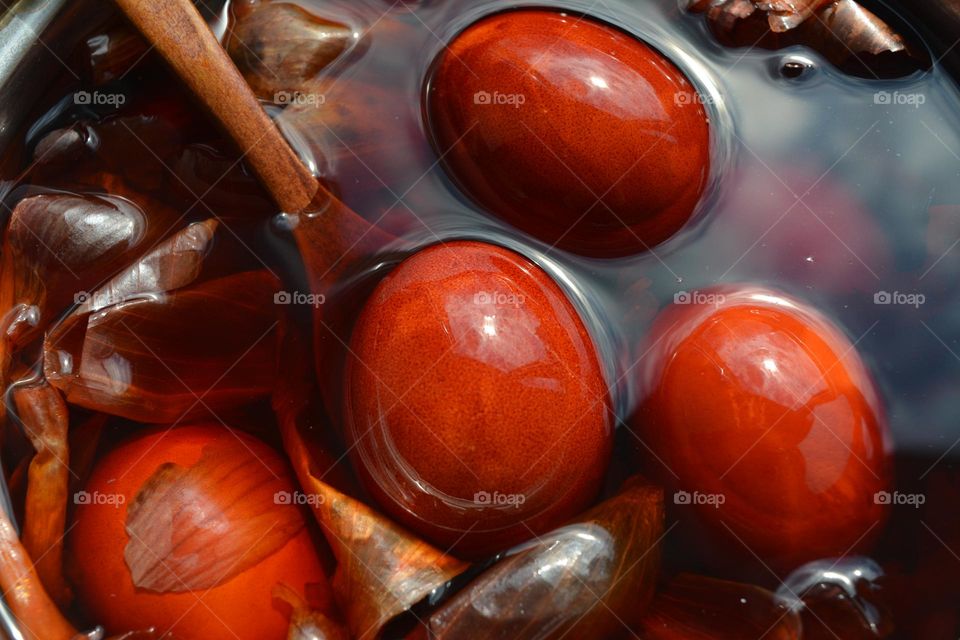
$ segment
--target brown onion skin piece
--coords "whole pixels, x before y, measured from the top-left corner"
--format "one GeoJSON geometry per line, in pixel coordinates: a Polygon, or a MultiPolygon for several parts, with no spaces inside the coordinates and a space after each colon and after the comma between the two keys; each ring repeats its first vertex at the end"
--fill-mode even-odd
{"type": "Polygon", "coordinates": [[[155,300],[145,298],[110,306],[94,314],[80,317],[70,332],[52,334],[45,343],[45,370],[48,381],[63,391],[68,401],[86,408],[148,423],[163,423],[239,406],[270,394],[275,383],[277,346],[279,327],[272,296],[281,288],[275,277],[264,271],[229,276],[168,293],[161,292],[155,300]]]}
{"type": "Polygon", "coordinates": [[[810,46],[842,70],[853,75],[869,78],[892,78],[907,75],[931,65],[924,47],[914,47],[880,18],[853,0],[835,0],[816,4],[814,11],[810,12],[806,2],[795,6],[804,8],[800,13],[765,12],[766,5],[758,0],[719,0],[712,2],[701,1],[691,3],[689,10],[696,12],[706,11],[708,24],[713,34],[721,44],[732,47],[755,46],[770,49],[777,49],[797,45],[810,46]]]}
{"type": "Polygon", "coordinates": [[[635,477],[627,481],[619,494],[599,504],[565,526],[522,545],[478,577],[439,610],[428,617],[426,634],[433,640],[489,640],[507,638],[520,640],[572,638],[612,638],[631,635],[629,625],[634,624],[652,599],[660,565],[660,541],[664,534],[663,491],[635,477]]]}
{"type": "Polygon", "coordinates": [[[799,640],[806,637],[798,613],[789,609],[777,599],[775,594],[757,586],[689,574],[681,574],[672,579],[657,596],[637,627],[637,631],[644,640],[755,640],[761,637],[767,640],[799,640]]]}
{"type": "Polygon", "coordinates": [[[34,195],[21,200],[15,207],[4,235],[3,260],[3,288],[12,287],[12,295],[4,306],[4,311],[14,305],[36,305],[36,324],[10,324],[3,329],[16,346],[22,346],[35,337],[60,313],[74,303],[76,295],[94,287],[136,257],[136,252],[155,239],[162,226],[148,221],[147,215],[131,202],[121,197],[89,194],[77,195],[63,193],[34,195]]]}
{"type": "Polygon", "coordinates": [[[279,308],[274,299],[281,286],[274,276],[262,270],[217,277],[227,255],[211,250],[218,223],[212,220],[186,226],[91,294],[45,337],[44,368],[46,379],[65,394],[68,401],[84,407],[145,422],[174,422],[182,418],[237,407],[270,393],[275,383],[277,349],[279,345],[279,308]]]}
{"type": "Polygon", "coordinates": [[[21,537],[25,548],[34,561],[37,572],[48,593],[60,604],[66,605],[72,596],[63,575],[63,544],[70,476],[69,459],[67,406],[58,391],[44,382],[27,386],[15,386],[12,393],[20,421],[36,452],[30,463],[24,519],[21,537]]]}
{"type": "Polygon", "coordinates": [[[145,481],[127,509],[126,530],[130,537],[125,547],[124,558],[136,588],[158,593],[177,593],[208,590],[255,566],[280,549],[305,526],[301,515],[296,509],[276,508],[276,494],[291,490],[289,479],[269,468],[245,441],[226,440],[205,445],[198,461],[189,468],[171,463],[162,465],[145,481]],[[235,460],[245,460],[245,466],[237,468],[235,460]],[[218,535],[229,530],[230,536],[218,535]]]}
{"type": "Polygon", "coordinates": [[[236,8],[226,42],[226,49],[256,95],[263,100],[275,102],[282,105],[289,104],[295,92],[308,92],[325,68],[353,47],[357,40],[354,29],[347,25],[310,12],[300,5],[288,2],[262,2],[255,5],[236,8]]]}
{"type": "Polygon", "coordinates": [[[63,616],[44,589],[30,558],[20,541],[8,515],[0,508],[0,589],[4,595],[5,602],[20,623],[21,630],[28,640],[74,640],[78,632],[63,616]]]}
{"type": "Polygon", "coordinates": [[[315,497],[310,506],[333,552],[337,565],[332,585],[341,612],[353,637],[362,640],[374,640],[386,624],[419,602],[431,592],[467,569],[467,564],[427,544],[345,492],[355,490],[352,479],[344,477],[333,456],[307,439],[307,435],[317,422],[314,418],[316,389],[302,357],[309,343],[291,330],[284,343],[281,362],[284,378],[274,395],[273,402],[286,451],[304,492],[315,497]]]}
{"type": "Polygon", "coordinates": [[[694,12],[708,12],[712,20],[719,20],[721,16],[725,19],[729,16],[735,16],[742,19],[757,13],[766,18],[768,28],[775,33],[780,33],[796,27],[809,17],[818,9],[832,0],[800,0],[796,1],[780,0],[694,0],[688,3],[687,10],[694,12]]]}
{"type": "Polygon", "coordinates": [[[24,198],[15,207],[4,232],[0,273],[0,313],[4,314],[0,331],[0,386],[5,386],[13,354],[38,337],[67,308],[88,290],[94,288],[158,239],[172,218],[167,209],[159,208],[151,219],[132,202],[120,196],[89,194],[48,193],[24,198]]]}

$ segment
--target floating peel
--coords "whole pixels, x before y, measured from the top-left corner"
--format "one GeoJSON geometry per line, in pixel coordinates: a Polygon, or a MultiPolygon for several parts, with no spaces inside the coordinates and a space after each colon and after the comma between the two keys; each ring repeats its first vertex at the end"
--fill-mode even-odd
{"type": "Polygon", "coordinates": [[[851,74],[870,78],[903,76],[930,67],[930,60],[922,48],[912,46],[889,24],[854,0],[801,0],[794,2],[779,0],[696,0],[688,5],[689,11],[705,13],[712,32],[720,42],[728,46],[759,46],[770,50],[802,44],[813,48],[841,69],[851,74]]]}
{"type": "MultiPolygon", "coordinates": [[[[376,638],[385,625],[468,568],[467,564],[425,543],[359,501],[336,489],[314,474],[314,466],[332,468],[332,458],[321,465],[315,460],[300,428],[308,421],[306,413],[312,388],[307,375],[297,375],[298,370],[292,367],[287,378],[290,384],[280,385],[274,400],[285,448],[304,492],[313,497],[310,504],[337,561],[337,565],[332,584],[337,601],[353,637],[363,640],[376,638]]],[[[292,338],[287,347],[297,342],[292,338]]]]}
{"type": "Polygon", "coordinates": [[[30,463],[22,540],[48,593],[60,604],[67,604],[71,598],[70,590],[63,576],[63,545],[69,484],[68,409],[59,392],[44,382],[15,387],[12,394],[22,426],[36,452],[30,463]]]}
{"type": "Polygon", "coordinates": [[[286,2],[262,2],[251,8],[240,5],[234,9],[235,19],[226,41],[226,49],[255,94],[261,99],[286,105],[296,101],[300,92],[307,92],[325,68],[356,45],[359,36],[348,25],[319,16],[297,4],[286,2]]]}
{"type": "Polygon", "coordinates": [[[660,541],[664,534],[663,494],[661,490],[635,477],[626,482],[620,493],[594,507],[567,525],[535,539],[509,552],[505,558],[478,577],[426,621],[429,638],[437,640],[482,640],[508,637],[517,640],[537,640],[587,637],[605,638],[629,635],[629,625],[635,623],[652,598],[660,564],[660,541]]]}

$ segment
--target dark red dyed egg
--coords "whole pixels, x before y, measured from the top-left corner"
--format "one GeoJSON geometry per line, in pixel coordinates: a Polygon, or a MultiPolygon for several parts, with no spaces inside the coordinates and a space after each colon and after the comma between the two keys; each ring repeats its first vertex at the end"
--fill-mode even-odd
{"type": "Polygon", "coordinates": [[[495,14],[472,25],[453,40],[438,60],[427,93],[428,122],[438,151],[458,185],[484,208],[539,239],[577,253],[599,257],[615,257],[643,251],[667,239],[688,221],[705,189],[710,159],[708,121],[698,93],[681,71],[657,51],[625,32],[591,19],[548,10],[523,10],[495,14]]]}
{"type": "Polygon", "coordinates": [[[881,493],[890,487],[888,431],[873,381],[853,345],[842,332],[814,310],[772,291],[743,288],[702,291],[667,309],[655,322],[643,385],[646,396],[638,415],[639,435],[656,457],[650,464],[676,492],[673,497],[676,512],[698,522],[696,529],[717,545],[714,556],[754,560],[755,556],[777,571],[786,572],[807,561],[864,550],[880,531],[887,512],[881,493]]]}
{"type": "Polygon", "coordinates": [[[610,455],[612,436],[607,388],[595,348],[577,311],[557,284],[535,264],[511,251],[485,243],[461,241],[427,248],[404,261],[378,285],[355,327],[348,364],[345,415],[354,464],[368,489],[391,516],[440,546],[465,556],[478,556],[502,549],[559,525],[587,506],[596,495],[610,455]]]}

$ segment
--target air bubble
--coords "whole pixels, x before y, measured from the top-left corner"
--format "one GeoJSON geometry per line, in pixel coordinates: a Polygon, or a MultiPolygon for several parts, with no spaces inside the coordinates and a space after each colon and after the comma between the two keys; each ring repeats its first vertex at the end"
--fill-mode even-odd
{"type": "Polygon", "coordinates": [[[784,79],[794,81],[800,81],[805,80],[812,76],[817,69],[816,64],[810,59],[804,56],[796,55],[781,56],[777,62],[776,73],[774,74],[784,79]]]}

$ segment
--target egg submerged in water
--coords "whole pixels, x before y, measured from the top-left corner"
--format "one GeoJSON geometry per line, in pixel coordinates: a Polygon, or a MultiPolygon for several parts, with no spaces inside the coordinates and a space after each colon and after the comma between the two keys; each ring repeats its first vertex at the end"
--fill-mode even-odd
{"type": "Polygon", "coordinates": [[[436,60],[426,95],[426,120],[437,150],[455,183],[487,211],[543,241],[579,254],[597,257],[615,257],[640,253],[666,240],[688,222],[705,190],[710,166],[710,134],[703,99],[681,70],[656,50],[621,30],[590,18],[548,10],[531,9],[505,12],[481,19],[459,34],[436,60]]]}
{"type": "Polygon", "coordinates": [[[588,506],[597,494],[610,457],[612,429],[607,388],[594,345],[578,313],[559,286],[535,264],[512,251],[482,242],[458,241],[427,248],[404,261],[378,285],[356,324],[350,346],[345,399],[346,435],[356,471],[385,511],[409,528],[457,555],[476,557],[502,549],[558,526],[588,506]]]}
{"type": "Polygon", "coordinates": [[[883,497],[891,485],[889,429],[872,379],[852,342],[816,310],[773,291],[750,287],[714,289],[687,295],[659,315],[649,337],[649,352],[642,364],[644,398],[634,420],[637,433],[650,450],[649,466],[673,491],[675,513],[697,523],[701,548],[714,549],[714,557],[759,561],[783,574],[810,560],[839,556],[867,548],[883,528],[889,507],[883,497]]]}

